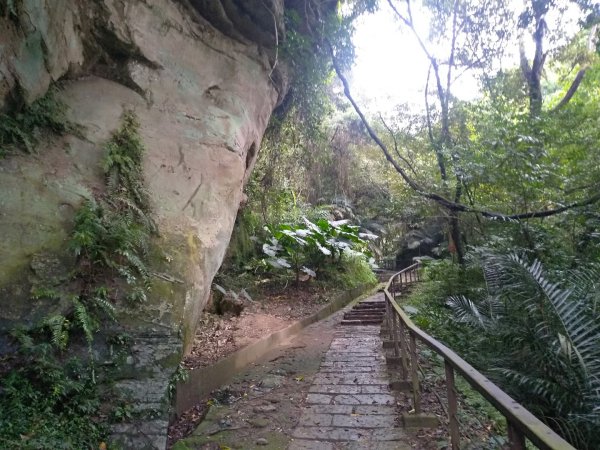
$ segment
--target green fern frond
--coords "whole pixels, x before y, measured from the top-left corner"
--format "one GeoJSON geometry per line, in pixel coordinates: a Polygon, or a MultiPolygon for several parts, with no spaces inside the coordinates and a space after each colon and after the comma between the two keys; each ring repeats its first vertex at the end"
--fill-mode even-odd
{"type": "Polygon", "coordinates": [[[105,314],[112,320],[116,320],[116,315],[117,311],[114,305],[105,298],[98,296],[94,296],[93,299],[95,306],[105,314]]]}
{"type": "Polygon", "coordinates": [[[49,330],[51,334],[51,340],[53,345],[60,350],[64,350],[68,344],[70,323],[66,317],[60,314],[47,317],[43,323],[49,330]]]}
{"type": "Polygon", "coordinates": [[[90,344],[93,342],[93,338],[96,328],[94,325],[94,320],[90,314],[87,308],[78,298],[74,297],[72,301],[74,306],[74,313],[76,321],[80,328],[83,332],[87,342],[90,344]]]}
{"type": "Polygon", "coordinates": [[[147,279],[149,276],[149,272],[145,264],[135,253],[128,251],[120,251],[119,253],[126,259],[128,266],[134,269],[143,279],[147,279]]]}

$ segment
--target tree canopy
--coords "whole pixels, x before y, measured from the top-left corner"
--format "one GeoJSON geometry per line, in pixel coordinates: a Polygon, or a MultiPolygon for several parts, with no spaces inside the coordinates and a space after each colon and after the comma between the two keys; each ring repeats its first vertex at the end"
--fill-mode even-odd
{"type": "MultiPolygon", "coordinates": [[[[600,261],[600,42],[598,5],[587,1],[530,0],[520,8],[506,1],[446,0],[400,0],[319,2],[307,0],[304,4],[310,15],[290,15],[281,60],[288,59],[299,75],[291,89],[291,97],[276,114],[263,143],[256,170],[248,187],[249,202],[240,216],[236,234],[245,229],[270,241],[275,229],[304,233],[302,222],[347,219],[377,239],[368,243],[373,256],[398,260],[415,254],[444,259],[430,268],[435,291],[425,290],[428,331],[443,337],[456,335],[449,319],[437,322],[432,317],[451,317],[445,301],[452,295],[459,322],[501,299],[494,297],[483,277],[491,261],[516,261],[521,269],[538,268],[530,281],[531,292],[548,277],[561,285],[572,285],[571,277],[589,276],[600,261]],[[415,45],[429,63],[421,110],[402,105],[381,113],[365,107],[354,92],[350,77],[354,54],[353,32],[361,16],[378,10],[394,17],[407,38],[390,44],[389,58],[402,58],[402,46],[415,45]],[[458,81],[469,76],[478,87],[478,95],[466,100],[455,94],[458,81]],[[335,14],[324,15],[322,8],[336,6],[335,14]],[[271,236],[261,231],[266,224],[271,236]]],[[[590,436],[600,405],[582,404],[573,409],[550,405],[544,395],[552,395],[542,372],[529,373],[522,371],[493,378],[527,405],[581,448],[593,448],[596,443],[590,436]],[[590,414],[584,421],[573,421],[569,414],[590,414]]],[[[477,340],[464,322],[458,329],[464,336],[448,339],[455,349],[471,356],[479,349],[490,354],[497,332],[518,339],[528,320],[550,320],[533,315],[520,320],[524,310],[512,301],[515,285],[500,288],[507,310],[495,320],[486,341],[477,340]]],[[[572,315],[581,310],[594,331],[598,326],[597,294],[577,293],[577,308],[560,305],[555,320],[578,326],[572,315]]],[[[541,351],[535,356],[544,359],[565,337],[564,330],[557,335],[528,336],[520,351],[541,351]]],[[[552,361],[565,370],[565,378],[585,383],[600,374],[585,374],[565,363],[560,355],[552,361]]],[[[471,359],[482,371],[507,362],[471,359]]],[[[579,340],[569,343],[576,350],[579,340]]],[[[419,89],[416,85],[397,89],[419,89]]]]}

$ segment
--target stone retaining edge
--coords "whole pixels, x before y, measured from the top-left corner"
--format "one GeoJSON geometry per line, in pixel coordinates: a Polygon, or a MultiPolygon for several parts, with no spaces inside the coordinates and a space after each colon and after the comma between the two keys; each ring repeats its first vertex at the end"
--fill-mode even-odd
{"type": "Polygon", "coordinates": [[[362,285],[341,293],[320,310],[309,316],[252,343],[238,350],[227,357],[210,366],[191,370],[186,381],[177,384],[175,407],[175,414],[178,416],[198,403],[207,395],[214,390],[232,380],[239,371],[265,354],[276,346],[295,335],[307,326],[325,318],[349,304],[367,292],[377,290],[378,286],[362,285]]]}

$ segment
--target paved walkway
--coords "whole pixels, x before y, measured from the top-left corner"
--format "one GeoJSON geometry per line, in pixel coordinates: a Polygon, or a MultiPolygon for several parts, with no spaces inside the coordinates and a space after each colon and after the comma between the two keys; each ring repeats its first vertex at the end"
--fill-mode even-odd
{"type": "MultiPolygon", "coordinates": [[[[394,427],[397,415],[395,410],[396,398],[389,388],[389,380],[379,332],[380,326],[338,326],[333,340],[310,387],[298,425],[292,434],[293,440],[287,450],[331,450],[344,449],[360,450],[364,449],[375,450],[409,449],[403,429],[394,427]]],[[[377,299],[382,299],[382,294],[378,294],[377,299]]]]}

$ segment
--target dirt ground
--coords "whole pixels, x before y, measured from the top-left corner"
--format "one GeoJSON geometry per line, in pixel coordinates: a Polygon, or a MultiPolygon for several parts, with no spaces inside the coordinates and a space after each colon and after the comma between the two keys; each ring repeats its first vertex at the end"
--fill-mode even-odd
{"type": "Polygon", "coordinates": [[[176,442],[186,436],[184,440],[176,445],[173,449],[201,448],[206,442],[201,442],[200,435],[210,434],[218,440],[221,447],[248,449],[260,448],[267,449],[283,449],[291,431],[295,426],[313,377],[319,368],[323,354],[327,351],[333,338],[335,326],[341,319],[343,312],[339,311],[326,319],[309,326],[285,344],[271,351],[258,361],[244,370],[228,385],[214,392],[201,403],[185,414],[169,428],[169,449],[176,442]],[[267,446],[255,444],[261,438],[269,442],[267,446]]]}
{"type": "Polygon", "coordinates": [[[222,316],[206,312],[202,314],[191,353],[186,357],[183,363],[186,368],[191,369],[208,366],[251,343],[261,338],[290,325],[294,322],[315,313],[327,304],[329,300],[335,297],[339,292],[325,291],[315,286],[304,286],[299,289],[291,288],[275,288],[265,291],[259,299],[252,301],[244,300],[244,308],[239,316],[228,314],[222,316]]]}

